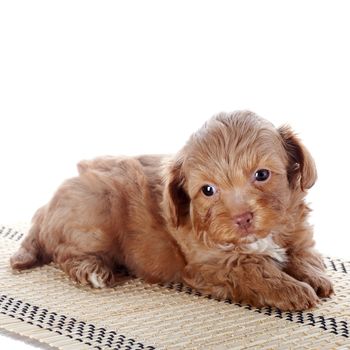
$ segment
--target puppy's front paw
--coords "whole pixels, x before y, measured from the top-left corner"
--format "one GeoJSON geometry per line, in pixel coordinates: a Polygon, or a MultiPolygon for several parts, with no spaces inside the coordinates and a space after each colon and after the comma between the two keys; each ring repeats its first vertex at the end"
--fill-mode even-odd
{"type": "Polygon", "coordinates": [[[282,290],[277,291],[277,295],[276,299],[271,301],[270,305],[278,308],[284,311],[299,311],[308,309],[316,306],[320,301],[314,290],[308,284],[301,282],[297,283],[286,285],[282,290]]]}
{"type": "Polygon", "coordinates": [[[318,296],[322,298],[329,297],[333,294],[334,294],[334,291],[332,283],[328,277],[324,274],[322,273],[318,273],[313,275],[309,275],[303,278],[303,281],[309,284],[314,290],[318,296]]]}

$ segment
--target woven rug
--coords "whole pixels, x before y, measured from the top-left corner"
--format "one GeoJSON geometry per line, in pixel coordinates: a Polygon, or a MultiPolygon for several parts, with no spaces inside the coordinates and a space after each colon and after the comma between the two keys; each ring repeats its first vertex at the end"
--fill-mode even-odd
{"type": "Polygon", "coordinates": [[[330,299],[325,300],[316,308],[302,312],[284,312],[270,307],[258,309],[224,300],[219,301],[202,295],[180,284],[172,284],[163,286],[147,284],[138,279],[129,279],[122,285],[115,288],[98,290],[74,284],[58,269],[50,265],[14,274],[9,267],[9,257],[17,248],[26,228],[0,226],[0,328],[38,340],[53,347],[63,349],[123,349],[128,350],[149,349],[350,349],[350,263],[336,259],[325,258],[328,273],[335,285],[336,295],[330,299]]]}

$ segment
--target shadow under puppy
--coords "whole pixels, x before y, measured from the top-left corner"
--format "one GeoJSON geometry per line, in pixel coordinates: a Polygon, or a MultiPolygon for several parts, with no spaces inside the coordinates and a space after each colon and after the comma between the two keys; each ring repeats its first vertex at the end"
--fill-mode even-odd
{"type": "Polygon", "coordinates": [[[54,262],[74,280],[98,288],[118,284],[118,276],[115,272],[116,266],[123,265],[134,275],[152,283],[183,282],[199,291],[220,298],[227,298],[252,304],[259,307],[269,305],[285,310],[301,310],[315,306],[321,297],[329,297],[333,292],[332,285],[325,273],[322,258],[313,248],[312,230],[307,221],[309,210],[304,201],[306,191],[314,184],[317,175],[312,157],[289,127],[276,128],[269,122],[248,111],[240,111],[229,114],[221,113],[211,119],[191,137],[176,156],[104,157],[78,163],[79,176],[65,181],[49,203],[37,211],[28,235],[24,239],[19,250],[11,258],[11,268],[19,270],[54,262]]]}

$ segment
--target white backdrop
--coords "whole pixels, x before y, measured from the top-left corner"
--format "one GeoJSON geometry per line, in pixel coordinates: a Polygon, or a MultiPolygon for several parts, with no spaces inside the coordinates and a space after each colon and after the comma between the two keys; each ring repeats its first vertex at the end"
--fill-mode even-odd
{"type": "Polygon", "coordinates": [[[345,1],[131,1],[3,1],[0,5],[0,157],[1,161],[0,202],[0,222],[8,224],[20,221],[28,221],[36,208],[46,202],[63,179],[76,174],[75,165],[78,160],[105,154],[129,154],[175,152],[181,147],[189,135],[214,113],[239,109],[251,109],[276,124],[290,123],[299,134],[314,156],[318,166],[319,180],[309,196],[314,212],[312,217],[319,249],[325,254],[349,258],[350,234],[347,220],[349,216],[350,177],[348,133],[350,78],[350,55],[349,50],[350,20],[345,1]]]}

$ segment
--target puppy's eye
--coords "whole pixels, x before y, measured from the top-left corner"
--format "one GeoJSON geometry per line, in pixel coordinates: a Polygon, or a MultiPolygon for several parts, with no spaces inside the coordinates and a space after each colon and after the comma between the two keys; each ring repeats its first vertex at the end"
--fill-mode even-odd
{"type": "Polygon", "coordinates": [[[256,181],[263,182],[261,181],[266,181],[270,176],[270,171],[266,169],[260,169],[256,171],[254,176],[256,181]]]}
{"type": "Polygon", "coordinates": [[[214,186],[208,185],[206,185],[202,187],[202,191],[204,195],[210,197],[208,196],[213,196],[216,192],[216,188],[214,186]]]}

